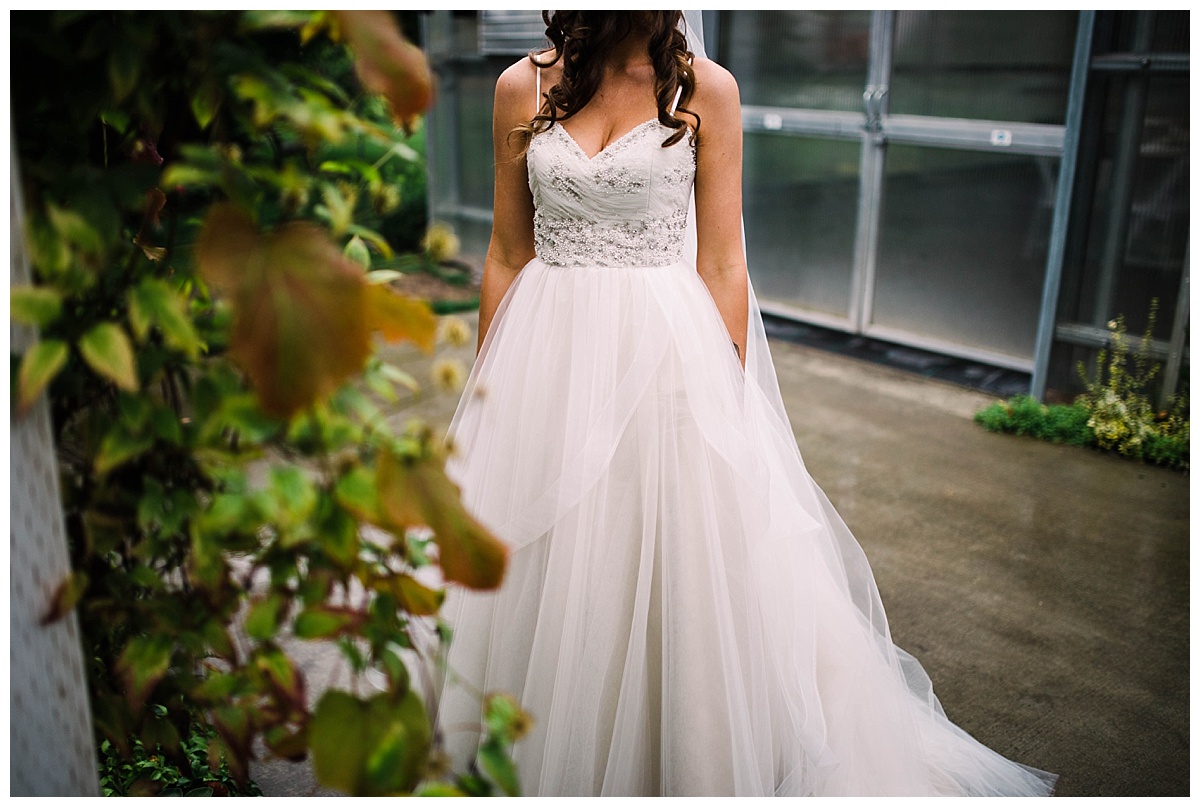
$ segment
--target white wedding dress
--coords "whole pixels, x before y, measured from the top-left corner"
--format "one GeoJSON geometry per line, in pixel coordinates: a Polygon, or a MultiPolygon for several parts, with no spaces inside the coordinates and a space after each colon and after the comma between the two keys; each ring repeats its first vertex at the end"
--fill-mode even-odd
{"type": "Polygon", "coordinates": [[[694,269],[695,243],[690,211],[696,152],[689,137],[662,148],[671,130],[654,120],[641,124],[590,159],[560,124],[533,137],[527,154],[537,256],[520,271],[497,311],[450,428],[453,455],[447,467],[471,511],[511,547],[508,574],[498,593],[453,592],[444,611],[454,632],[437,722],[459,766],[473,759],[480,721],[480,692],[509,691],[534,718],[533,729],[513,750],[525,795],[1045,795],[1055,776],[1011,762],[974,740],[946,718],[919,663],[892,643],[872,574],[860,547],[804,467],[782,404],[752,291],[747,367],[743,370],[710,294],[694,269]]]}

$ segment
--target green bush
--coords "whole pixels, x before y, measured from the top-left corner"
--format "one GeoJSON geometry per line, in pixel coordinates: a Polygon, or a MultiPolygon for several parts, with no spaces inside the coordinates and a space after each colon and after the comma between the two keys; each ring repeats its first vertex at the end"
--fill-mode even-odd
{"type": "Polygon", "coordinates": [[[1073,445],[1095,445],[1095,437],[1087,425],[1088,411],[1078,404],[1062,405],[1046,405],[1027,395],[1018,395],[1005,402],[997,402],[975,414],[975,420],[990,431],[1027,435],[1057,443],[1073,445]]]}
{"type": "MultiPolygon", "coordinates": [[[[181,742],[177,752],[157,745],[149,752],[140,741],[135,741],[131,756],[127,758],[107,739],[100,743],[100,783],[102,796],[156,795],[161,796],[262,796],[261,791],[253,781],[240,785],[230,772],[228,764],[211,753],[219,741],[215,731],[193,723],[190,733],[181,742]]],[[[166,708],[158,707],[164,714],[166,708]]]]}
{"type": "Polygon", "coordinates": [[[14,82],[11,103],[21,208],[14,207],[14,240],[24,248],[35,283],[10,290],[10,318],[38,331],[38,342],[15,360],[13,412],[19,418],[48,395],[72,573],[55,589],[48,621],[77,610],[83,638],[92,721],[102,753],[121,760],[105,783],[112,791],[153,792],[157,782],[195,792],[188,755],[203,748],[211,771],[227,770],[249,793],[248,764],[258,746],[280,759],[311,759],[319,782],[352,795],[516,790],[509,751],[528,719],[511,699],[489,697],[477,770],[458,775],[438,767],[440,737],[410,675],[432,676],[443,664],[449,629],[438,619],[447,583],[487,590],[499,586],[507,562],[504,546],[468,514],[443,466],[445,448],[419,422],[394,431],[384,410],[413,379],[375,354],[379,339],[435,350],[437,320],[426,304],[394,292],[370,265],[397,252],[380,230],[401,201],[396,183],[420,158],[406,142],[432,92],[428,64],[385,11],[16,12],[11,17],[12,62],[37,66],[37,80],[14,82]],[[326,689],[315,702],[293,650],[297,642],[322,643],[353,675],[348,689],[326,689]],[[369,670],[387,687],[366,697],[369,670]]]}
{"type": "Polygon", "coordinates": [[[1151,401],[1151,386],[1162,366],[1148,356],[1157,309],[1157,300],[1152,300],[1147,327],[1138,350],[1131,355],[1122,315],[1108,323],[1112,349],[1098,351],[1094,377],[1090,379],[1081,362],[1078,371],[1087,389],[1070,405],[1046,405],[1027,395],[1014,396],[1007,402],[997,402],[975,414],[975,421],[990,431],[1028,435],[1058,443],[1092,446],[1179,470],[1188,470],[1190,466],[1190,428],[1188,396],[1186,392],[1171,396],[1168,409],[1156,411],[1151,401]]]}

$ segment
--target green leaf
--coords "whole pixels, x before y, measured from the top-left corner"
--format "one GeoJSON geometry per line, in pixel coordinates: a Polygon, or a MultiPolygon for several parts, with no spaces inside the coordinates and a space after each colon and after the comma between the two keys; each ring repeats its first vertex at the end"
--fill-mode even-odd
{"type": "Polygon", "coordinates": [[[348,232],[363,239],[380,252],[384,259],[390,259],[394,256],[394,252],[391,246],[383,236],[377,232],[369,228],[355,224],[351,224],[347,229],[348,232]]]}
{"type": "Polygon", "coordinates": [[[329,517],[323,520],[318,531],[318,540],[321,547],[330,557],[344,568],[352,567],[358,555],[359,543],[357,522],[344,510],[335,507],[329,517]]]}
{"type": "Polygon", "coordinates": [[[282,611],[286,601],[282,595],[276,593],[269,596],[252,604],[247,614],[244,625],[247,635],[256,640],[265,641],[274,637],[278,630],[281,621],[282,611]]]}
{"type": "Polygon", "coordinates": [[[123,422],[118,422],[106,434],[97,453],[94,463],[96,473],[102,475],[146,451],[154,444],[154,434],[138,434],[130,433],[123,422]]]}
{"type": "Polygon", "coordinates": [[[397,142],[391,146],[391,153],[404,159],[411,162],[419,162],[422,156],[414,149],[405,143],[397,142]]]}
{"type": "Polygon", "coordinates": [[[384,795],[410,792],[418,783],[431,746],[432,734],[428,716],[419,698],[411,690],[398,700],[386,692],[362,702],[347,692],[327,691],[318,704],[309,725],[309,745],[312,752],[314,773],[321,784],[355,795],[384,795]]]}
{"type": "Polygon", "coordinates": [[[384,364],[382,370],[385,376],[392,381],[400,384],[408,389],[414,394],[420,393],[420,384],[412,375],[390,364],[384,364]]]}
{"type": "Polygon", "coordinates": [[[10,313],[13,320],[38,327],[43,328],[57,319],[61,310],[62,298],[58,291],[45,287],[24,286],[10,289],[10,313]]]}
{"type": "Polygon", "coordinates": [[[109,78],[115,98],[118,102],[124,100],[132,91],[136,87],[141,66],[141,49],[132,46],[128,43],[121,43],[111,50],[108,68],[109,78]]]}
{"type": "Polygon", "coordinates": [[[133,637],[120,655],[117,662],[117,670],[125,685],[125,693],[135,711],[139,708],[153,688],[166,673],[169,667],[174,644],[170,636],[158,635],[133,637]]]}
{"type": "Polygon", "coordinates": [[[18,375],[18,412],[23,415],[28,412],[41,393],[65,365],[68,357],[68,346],[60,340],[45,340],[37,343],[27,351],[22,358],[18,375]]]}
{"type": "Polygon", "coordinates": [[[98,254],[104,251],[104,240],[96,229],[77,212],[49,204],[46,209],[47,215],[54,230],[66,241],[89,253],[98,254]]]}
{"type": "Polygon", "coordinates": [[[218,86],[213,82],[205,82],[192,96],[190,100],[191,109],[197,123],[202,130],[207,128],[215,116],[220,103],[220,94],[218,86]]]}
{"type": "Polygon", "coordinates": [[[184,441],[180,419],[170,407],[156,407],[151,414],[151,422],[155,435],[167,442],[178,445],[184,441]]]}
{"type": "Polygon", "coordinates": [[[161,181],[164,188],[207,186],[219,185],[222,178],[219,171],[211,168],[206,168],[186,163],[174,163],[165,170],[161,181]]]}
{"type": "Polygon", "coordinates": [[[130,321],[138,338],[144,339],[150,325],[154,324],[159,327],[167,344],[191,358],[197,358],[199,351],[200,341],[187,310],[187,301],[163,281],[149,277],[129,293],[129,309],[130,321]]]}
{"type": "Polygon", "coordinates": [[[186,797],[211,797],[213,794],[213,790],[207,786],[200,786],[187,791],[183,795],[186,797]]]}
{"type": "Polygon", "coordinates": [[[337,501],[359,519],[378,525],[382,520],[375,480],[375,475],[372,470],[362,466],[356,466],[339,478],[335,486],[334,494],[337,501]]]}
{"type": "Polygon", "coordinates": [[[404,277],[404,273],[394,270],[385,269],[383,270],[376,270],[368,272],[366,276],[368,283],[375,284],[381,284],[390,283],[404,277]]]}
{"type": "Polygon", "coordinates": [[[138,382],[132,348],[129,340],[124,331],[114,323],[101,323],[90,330],[80,338],[78,346],[85,361],[99,374],[112,380],[118,387],[132,392],[138,390],[138,382]]]}
{"type": "Polygon", "coordinates": [[[439,783],[435,782],[424,786],[413,795],[423,797],[466,797],[467,793],[447,783],[439,783]]]}
{"type": "Polygon", "coordinates": [[[305,707],[303,682],[291,660],[287,655],[277,648],[270,648],[258,653],[255,658],[255,666],[267,676],[273,687],[297,709],[302,711],[305,707]]]}
{"type": "Polygon", "coordinates": [[[359,264],[365,269],[369,270],[371,265],[371,256],[366,244],[360,236],[354,235],[346,245],[343,252],[347,257],[359,264]]]}
{"type": "Polygon", "coordinates": [[[296,618],[293,624],[293,632],[300,639],[319,639],[328,638],[352,629],[363,622],[364,615],[360,612],[349,609],[334,608],[329,606],[315,605],[304,609],[296,618]]]}
{"type": "Polygon", "coordinates": [[[286,524],[296,524],[308,519],[317,503],[318,497],[315,485],[300,468],[293,466],[272,467],[269,476],[269,496],[267,502],[268,510],[265,514],[268,518],[286,524]]]}
{"type": "Polygon", "coordinates": [[[520,796],[520,787],[516,770],[504,747],[494,741],[487,741],[480,747],[477,758],[481,770],[508,796],[520,796]]]}

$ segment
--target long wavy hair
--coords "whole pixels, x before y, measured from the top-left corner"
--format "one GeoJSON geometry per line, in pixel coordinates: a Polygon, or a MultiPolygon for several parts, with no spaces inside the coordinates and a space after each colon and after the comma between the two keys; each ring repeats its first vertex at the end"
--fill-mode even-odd
{"type": "Polygon", "coordinates": [[[521,139],[523,148],[527,148],[530,138],[575,115],[593,98],[601,82],[606,58],[614,46],[622,40],[638,25],[645,25],[650,31],[648,52],[655,72],[655,90],[659,123],[675,131],[661,144],[665,147],[678,142],[687,132],[687,124],[679,117],[680,113],[691,116],[693,133],[699,130],[700,117],[686,106],[695,91],[695,75],[690,62],[694,55],[687,48],[686,38],[680,29],[681,11],[556,11],[542,12],[547,37],[553,45],[549,50],[530,52],[529,58],[536,66],[547,67],[562,61],[562,76],[558,83],[543,93],[539,112],[529,122],[516,126],[512,133],[521,139]],[[674,113],[670,108],[680,87],[680,99],[674,113]],[[553,58],[545,62],[544,55],[552,51],[553,58]]]}

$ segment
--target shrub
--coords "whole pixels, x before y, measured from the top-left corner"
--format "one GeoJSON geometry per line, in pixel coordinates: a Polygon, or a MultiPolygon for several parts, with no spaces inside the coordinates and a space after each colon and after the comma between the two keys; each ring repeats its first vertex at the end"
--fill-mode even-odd
{"type": "Polygon", "coordinates": [[[373,256],[391,257],[394,247],[372,226],[394,202],[389,167],[414,159],[403,135],[430,98],[429,67],[386,12],[19,12],[12,14],[12,63],[37,66],[37,80],[14,82],[12,106],[25,214],[24,243],[37,283],[11,291],[11,317],[39,329],[41,341],[19,358],[13,410],[22,414],[48,389],[73,573],[58,587],[48,620],[77,609],[86,646],[89,698],[99,746],[139,771],[165,758],[182,773],[191,769],[192,737],[203,736],[209,768],[247,785],[247,763],[256,740],[280,758],[311,758],[321,783],[356,795],[411,793],[429,778],[446,778],[438,792],[513,790],[508,750],[525,718],[513,702],[491,697],[477,774],[430,773],[438,753],[429,713],[410,681],[410,667],[431,674],[441,662],[448,632],[438,617],[446,583],[493,589],[503,577],[504,547],[469,515],[443,469],[443,449],[420,423],[394,433],[382,408],[410,378],[374,355],[376,340],[408,340],[432,352],[437,321],[424,303],[397,295],[369,269],[373,256]],[[354,673],[350,691],[328,690],[311,707],[301,669],[286,649],[293,640],[325,643],[354,673]],[[368,670],[387,685],[374,696],[360,696],[368,670]]]}
{"type": "Polygon", "coordinates": [[[990,431],[1028,435],[1058,443],[1093,446],[1179,470],[1188,470],[1190,466],[1190,429],[1188,396],[1186,391],[1171,397],[1169,409],[1156,412],[1151,402],[1149,387],[1160,371],[1161,365],[1150,358],[1149,349],[1157,308],[1156,299],[1151,305],[1147,327],[1139,348],[1132,356],[1133,370],[1129,369],[1130,349],[1122,315],[1109,322],[1112,351],[1102,349],[1097,356],[1094,378],[1089,378],[1081,362],[1077,369],[1087,389],[1070,405],[1045,405],[1027,395],[1014,396],[1007,402],[997,402],[976,413],[974,420],[990,431]]]}
{"type": "Polygon", "coordinates": [[[1084,408],[1076,404],[1066,405],[1046,405],[1027,395],[1018,395],[1005,402],[997,402],[975,414],[975,420],[990,431],[1028,435],[1053,442],[1074,445],[1093,445],[1096,439],[1087,425],[1088,413],[1084,408]]]}

